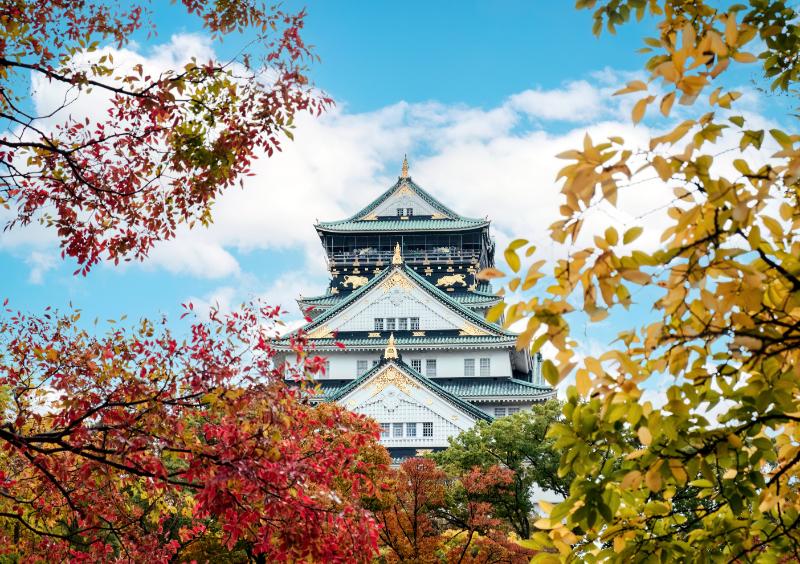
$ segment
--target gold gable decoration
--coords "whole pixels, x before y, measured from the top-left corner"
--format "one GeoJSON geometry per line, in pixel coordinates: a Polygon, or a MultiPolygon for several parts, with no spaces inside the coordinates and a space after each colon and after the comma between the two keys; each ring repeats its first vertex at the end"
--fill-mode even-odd
{"type": "Polygon", "coordinates": [[[412,388],[419,388],[416,382],[406,375],[395,366],[391,365],[374,377],[370,383],[372,390],[371,397],[376,395],[392,384],[404,393],[408,394],[412,388]]]}
{"type": "Polygon", "coordinates": [[[394,287],[398,287],[402,290],[407,292],[411,290],[413,286],[409,279],[399,271],[395,271],[381,284],[381,286],[385,294],[391,291],[394,287]]]}
{"type": "Polygon", "coordinates": [[[460,329],[459,334],[461,336],[478,336],[489,335],[490,333],[481,329],[476,326],[469,323],[465,322],[460,329]]]}
{"type": "Polygon", "coordinates": [[[308,338],[317,339],[328,338],[332,336],[332,333],[330,329],[327,325],[324,324],[314,329],[308,333],[308,338]]]}
{"type": "Polygon", "coordinates": [[[405,179],[409,178],[409,166],[407,158],[407,155],[404,155],[404,157],[401,169],[401,175],[400,177],[405,179]]]}

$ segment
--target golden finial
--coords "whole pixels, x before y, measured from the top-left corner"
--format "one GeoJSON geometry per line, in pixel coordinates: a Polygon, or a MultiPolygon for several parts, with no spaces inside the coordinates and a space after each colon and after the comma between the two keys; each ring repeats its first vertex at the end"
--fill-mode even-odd
{"type": "Polygon", "coordinates": [[[393,333],[391,333],[385,350],[384,357],[386,359],[398,359],[398,353],[395,344],[395,339],[393,333]]]}
{"type": "Polygon", "coordinates": [[[399,265],[403,263],[403,258],[401,252],[401,248],[399,243],[397,243],[395,248],[394,253],[392,260],[392,264],[395,265],[399,265]]]}
{"type": "Polygon", "coordinates": [[[409,167],[407,157],[407,155],[404,155],[404,159],[402,165],[401,174],[401,178],[405,179],[409,177],[408,171],[409,167]]]}

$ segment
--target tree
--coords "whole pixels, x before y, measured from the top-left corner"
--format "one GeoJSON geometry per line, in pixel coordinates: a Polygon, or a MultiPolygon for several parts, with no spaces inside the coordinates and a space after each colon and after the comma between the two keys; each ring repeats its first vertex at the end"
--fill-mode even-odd
{"type": "Polygon", "coordinates": [[[386,472],[388,458],[377,442],[379,431],[375,423],[330,403],[314,407],[301,400],[299,389],[285,385],[284,378],[305,378],[307,371],[320,369],[322,359],[306,355],[302,340],[294,344],[301,361],[299,372],[273,364],[272,338],[279,309],[253,304],[223,317],[213,310],[208,321],[192,321],[186,341],[178,341],[165,326],[144,320],[134,330],[118,327],[103,337],[94,337],[79,327],[79,313],[33,317],[7,311],[0,323],[0,543],[7,556],[28,560],[101,560],[166,561],[194,551],[194,543],[246,551],[260,560],[369,561],[377,550],[377,525],[362,503],[375,493],[376,478],[386,472]]]}
{"type": "Polygon", "coordinates": [[[512,487],[503,487],[496,490],[487,490],[486,499],[491,502],[498,516],[506,520],[521,538],[528,539],[531,533],[531,517],[533,513],[533,488],[537,487],[551,491],[565,497],[569,494],[569,480],[558,476],[560,453],[553,448],[554,441],[546,437],[548,431],[553,424],[561,419],[561,404],[554,399],[542,404],[534,405],[531,410],[517,413],[488,423],[480,421],[472,428],[450,439],[450,447],[432,455],[439,464],[453,472],[466,473],[477,467],[485,470],[498,465],[511,471],[512,487]]]}
{"type": "MultiPolygon", "coordinates": [[[[677,100],[690,115],[644,148],[628,147],[619,136],[597,143],[587,135],[582,148],[558,155],[569,162],[562,170],[563,216],[550,227],[553,239],[569,248],[553,269],[553,281],[543,294],[505,306],[507,324],[528,320],[520,343],[537,351],[546,340],[559,349],[554,361],[543,363],[543,375],[554,384],[574,373],[575,385],[568,388],[563,421],[550,431],[562,456],[560,474],[575,473],[569,496],[536,525],[545,531],[534,536],[544,545],[558,548],[565,558],[623,562],[653,560],[743,561],[800,558],[800,493],[796,486],[800,471],[800,206],[798,133],[759,129],[732,109],[739,94],[724,87],[730,68],[759,61],[772,89],[791,92],[797,87],[800,34],[797,9],[778,0],[751,0],[748,6],[677,0],[580,0],[577,7],[594,9],[596,33],[606,25],[611,32],[635,15],[656,31],[646,42],[648,81],[634,80],[618,93],[642,96],[633,107],[633,122],[639,122],[653,103],[668,118],[677,100]],[[574,248],[587,209],[602,201],[615,206],[618,190],[654,174],[656,187],[674,194],[660,248],[649,252],[636,241],[643,228],[634,224],[621,233],[612,225],[591,246],[574,248]],[[568,323],[580,311],[596,322],[631,306],[638,287],[649,288],[636,296],[654,309],[651,320],[623,331],[603,355],[576,360],[568,323]],[[641,399],[644,389],[662,379],[671,379],[663,407],[641,399]],[[686,505],[674,495],[688,484],[705,503],[686,505]],[[631,430],[642,444],[638,449],[620,438],[619,425],[631,430]],[[756,149],[770,150],[771,157],[761,160],[756,149]],[[722,414],[713,422],[711,409],[722,414]]],[[[519,253],[529,243],[517,239],[505,253],[514,276],[508,287],[529,289],[542,274],[543,262],[533,263],[523,275],[519,253]]]]}
{"type": "Polygon", "coordinates": [[[290,138],[294,115],[301,111],[319,112],[331,103],[329,98],[315,96],[308,87],[303,65],[314,56],[300,36],[305,13],[290,14],[257,0],[180,1],[188,14],[199,17],[207,31],[217,40],[237,34],[248,39],[246,46],[233,61],[191,61],[182,68],[164,70],[156,75],[138,65],[128,68],[116,66],[105,44],[121,48],[129,43],[134,32],[150,26],[148,2],[119,3],[82,0],[7,0],[0,4],[0,114],[4,127],[0,137],[0,204],[12,205],[15,216],[7,229],[38,219],[58,232],[63,254],[75,258],[84,274],[103,257],[114,260],[145,257],[155,242],[172,237],[179,223],[209,225],[212,201],[246,175],[253,160],[263,150],[269,155],[280,148],[283,135],[290,138]],[[30,102],[30,85],[35,83],[65,88],[64,104],[40,114],[30,102]],[[95,116],[72,115],[74,102],[92,103],[104,114],[95,116]]]}
{"type": "Polygon", "coordinates": [[[391,487],[376,499],[375,515],[382,526],[380,533],[381,560],[388,562],[415,562],[419,563],[450,562],[483,564],[494,563],[527,563],[532,552],[507,538],[508,529],[501,520],[494,516],[494,506],[484,500],[488,490],[510,486],[512,479],[510,471],[496,466],[486,469],[475,468],[464,474],[449,476],[430,458],[412,458],[403,462],[398,470],[393,473],[389,482],[391,487]]]}

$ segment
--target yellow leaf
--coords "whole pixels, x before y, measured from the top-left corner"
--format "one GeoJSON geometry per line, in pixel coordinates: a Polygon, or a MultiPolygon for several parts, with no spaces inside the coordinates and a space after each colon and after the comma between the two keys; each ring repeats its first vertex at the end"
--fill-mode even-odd
{"type": "Polygon", "coordinates": [[[638,238],[643,232],[643,228],[639,226],[635,226],[625,231],[623,238],[623,244],[628,244],[632,242],[638,238]]]}
{"type": "Polygon", "coordinates": [[[638,101],[634,106],[632,113],[632,119],[634,123],[639,123],[643,118],[648,104],[654,100],[654,96],[648,96],[638,101]]]}
{"type": "Polygon", "coordinates": [[[614,93],[615,96],[629,93],[638,91],[647,90],[647,85],[643,81],[637,80],[633,80],[635,81],[628,82],[626,87],[615,92],[614,93]]]}
{"type": "Polygon", "coordinates": [[[754,54],[747,52],[737,52],[732,55],[732,57],[735,61],[741,63],[749,63],[756,62],[757,58],[754,54]]]}
{"type": "Polygon", "coordinates": [[[592,387],[592,380],[590,376],[588,371],[584,369],[579,369],[576,374],[576,387],[580,395],[586,395],[592,387]]]}
{"type": "Polygon", "coordinates": [[[655,169],[662,181],[667,181],[672,177],[673,171],[671,166],[667,160],[659,155],[656,155],[653,159],[652,165],[655,169]]]}
{"type": "Polygon", "coordinates": [[[610,227],[605,230],[605,239],[611,246],[616,245],[619,240],[617,230],[612,227],[610,227]]]}
{"type": "Polygon", "coordinates": [[[491,267],[490,268],[486,268],[480,271],[476,274],[476,278],[483,280],[490,280],[496,278],[501,278],[507,276],[503,272],[495,268],[491,267]]]}
{"type": "Polygon", "coordinates": [[[662,480],[660,472],[660,467],[664,460],[660,460],[648,470],[645,476],[645,483],[649,489],[653,492],[657,492],[661,490],[662,486],[662,480]]]}
{"type": "Polygon", "coordinates": [[[651,445],[652,439],[652,435],[648,427],[640,427],[637,432],[638,437],[641,443],[647,446],[651,445]]]}
{"type": "Polygon", "coordinates": [[[539,529],[549,529],[553,528],[549,519],[539,519],[534,523],[534,527],[538,528],[539,529]]]}
{"type": "Polygon", "coordinates": [[[642,479],[642,475],[640,471],[634,470],[627,473],[623,478],[620,484],[621,488],[626,490],[635,489],[639,487],[642,479]]]}

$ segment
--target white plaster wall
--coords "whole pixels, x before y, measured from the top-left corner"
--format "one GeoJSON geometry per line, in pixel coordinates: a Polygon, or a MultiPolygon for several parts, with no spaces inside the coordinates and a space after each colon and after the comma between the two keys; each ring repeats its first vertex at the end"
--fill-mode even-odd
{"type": "MultiPolygon", "coordinates": [[[[480,358],[490,358],[490,377],[511,377],[511,365],[508,350],[488,350],[430,351],[403,351],[402,347],[398,347],[403,361],[410,366],[413,359],[418,359],[422,361],[422,374],[425,375],[425,359],[437,359],[437,378],[455,378],[464,376],[464,358],[475,358],[475,376],[480,377],[480,358]]],[[[324,377],[331,379],[349,379],[357,377],[357,360],[366,360],[368,364],[368,369],[372,367],[372,361],[379,360],[383,352],[338,351],[326,353],[330,367],[330,372],[324,377]]]]}
{"type": "Polygon", "coordinates": [[[386,292],[381,284],[348,308],[325,323],[331,330],[350,331],[374,331],[374,318],[401,317],[418,317],[420,320],[419,331],[433,330],[460,329],[466,322],[462,317],[437,301],[423,291],[416,287],[408,291],[396,286],[386,292]]]}
{"type": "Polygon", "coordinates": [[[396,216],[398,207],[409,208],[413,208],[413,215],[432,215],[437,212],[433,207],[428,204],[422,199],[413,194],[405,194],[398,196],[396,192],[391,196],[381,205],[371,212],[378,216],[396,216]]]}

